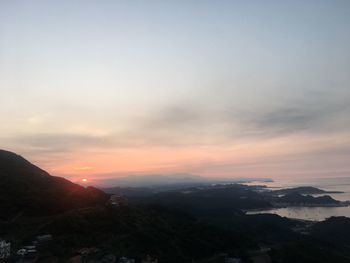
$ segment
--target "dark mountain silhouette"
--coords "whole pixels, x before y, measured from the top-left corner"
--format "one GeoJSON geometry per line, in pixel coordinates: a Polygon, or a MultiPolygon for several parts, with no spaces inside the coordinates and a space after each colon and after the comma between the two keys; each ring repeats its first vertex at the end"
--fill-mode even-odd
{"type": "Polygon", "coordinates": [[[98,205],[103,203],[108,199],[108,195],[98,189],[91,187],[85,188],[79,185],[73,183],[63,178],[52,176],[43,170],[16,154],[8,151],[0,150],[0,218],[4,219],[8,219],[18,214],[35,215],[45,215],[63,212],[72,209],[98,205]]]}
{"type": "Polygon", "coordinates": [[[332,243],[341,244],[349,246],[350,244],[350,218],[346,217],[331,217],[326,220],[321,222],[319,222],[312,226],[311,230],[311,234],[314,236],[322,239],[332,243]]]}

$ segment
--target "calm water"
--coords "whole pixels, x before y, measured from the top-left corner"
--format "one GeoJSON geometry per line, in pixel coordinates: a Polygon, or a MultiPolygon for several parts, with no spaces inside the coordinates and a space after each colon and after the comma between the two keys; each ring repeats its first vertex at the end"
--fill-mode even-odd
{"type": "MultiPolygon", "coordinates": [[[[288,180],[280,180],[268,183],[263,183],[271,189],[276,189],[292,187],[305,186],[311,186],[319,188],[328,191],[341,191],[345,193],[331,194],[327,194],[340,201],[345,201],[350,200],[350,177],[343,177],[341,178],[331,178],[310,179],[288,180]]],[[[321,221],[329,217],[334,216],[343,216],[350,217],[350,206],[346,207],[295,207],[281,208],[269,210],[265,210],[250,212],[247,214],[266,213],[270,213],[277,214],[281,216],[285,217],[309,220],[321,221]]]]}

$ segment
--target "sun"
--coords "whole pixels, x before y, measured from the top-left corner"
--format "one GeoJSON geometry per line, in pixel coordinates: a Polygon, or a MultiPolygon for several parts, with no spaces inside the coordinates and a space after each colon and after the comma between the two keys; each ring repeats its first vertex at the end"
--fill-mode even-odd
{"type": "Polygon", "coordinates": [[[85,183],[86,182],[89,180],[85,178],[84,177],[81,181],[85,183]]]}

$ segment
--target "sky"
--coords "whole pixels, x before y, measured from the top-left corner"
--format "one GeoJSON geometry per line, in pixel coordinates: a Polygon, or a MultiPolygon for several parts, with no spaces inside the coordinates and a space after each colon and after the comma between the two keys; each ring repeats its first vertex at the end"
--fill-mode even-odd
{"type": "Polygon", "coordinates": [[[165,0],[134,1],[46,0],[2,0],[0,6],[0,148],[16,152],[53,174],[63,176],[74,181],[86,178],[92,181],[102,181],[110,178],[129,175],[187,173],[217,178],[258,177],[270,178],[335,177],[350,176],[350,1],[344,0],[229,1],[165,0]]]}

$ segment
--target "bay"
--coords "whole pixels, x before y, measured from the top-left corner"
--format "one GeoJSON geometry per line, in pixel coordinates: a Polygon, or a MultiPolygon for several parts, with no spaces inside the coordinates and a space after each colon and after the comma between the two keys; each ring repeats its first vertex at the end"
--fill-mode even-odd
{"type": "MultiPolygon", "coordinates": [[[[346,201],[350,200],[350,177],[339,177],[337,178],[323,178],[283,179],[275,180],[272,182],[267,182],[263,184],[269,189],[274,190],[278,189],[295,187],[304,186],[311,186],[319,188],[323,190],[330,191],[340,191],[344,193],[340,193],[320,194],[323,195],[329,195],[333,198],[342,201],[346,201]]],[[[254,214],[267,213],[276,214],[285,217],[306,220],[321,221],[333,216],[343,216],[350,217],[350,206],[345,207],[295,207],[277,208],[268,210],[250,211],[246,214],[254,214]]],[[[253,182],[250,184],[254,184],[253,182]]]]}

